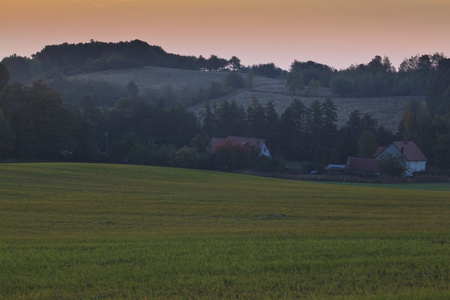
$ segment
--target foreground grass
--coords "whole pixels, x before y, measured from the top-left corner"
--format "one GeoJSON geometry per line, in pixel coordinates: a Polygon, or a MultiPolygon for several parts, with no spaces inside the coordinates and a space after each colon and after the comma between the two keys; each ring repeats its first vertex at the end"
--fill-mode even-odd
{"type": "Polygon", "coordinates": [[[211,172],[134,166],[83,164],[3,164],[0,168],[0,298],[92,298],[293,298],[299,297],[314,298],[445,298],[449,296],[450,255],[450,192],[445,189],[438,191],[391,188],[299,182],[211,172]]]}

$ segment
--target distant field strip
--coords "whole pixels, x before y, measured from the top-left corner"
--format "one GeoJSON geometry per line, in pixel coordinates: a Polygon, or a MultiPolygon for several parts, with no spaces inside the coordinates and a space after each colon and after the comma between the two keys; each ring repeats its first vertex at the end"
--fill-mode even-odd
{"type": "Polygon", "coordinates": [[[35,163],[31,164],[0,164],[0,299],[62,298],[67,299],[130,298],[253,298],[305,298],[444,299],[450,295],[450,190],[448,185],[354,185],[301,182],[205,171],[124,165],[35,163]]]}

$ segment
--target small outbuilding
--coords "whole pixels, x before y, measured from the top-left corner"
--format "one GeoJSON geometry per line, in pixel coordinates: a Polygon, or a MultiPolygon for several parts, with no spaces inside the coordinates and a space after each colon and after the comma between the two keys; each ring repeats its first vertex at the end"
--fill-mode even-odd
{"type": "Polygon", "coordinates": [[[347,159],[346,168],[347,170],[352,172],[358,175],[367,175],[376,176],[381,174],[381,171],[379,167],[379,160],[375,159],[368,158],[354,157],[348,157],[347,159]]]}

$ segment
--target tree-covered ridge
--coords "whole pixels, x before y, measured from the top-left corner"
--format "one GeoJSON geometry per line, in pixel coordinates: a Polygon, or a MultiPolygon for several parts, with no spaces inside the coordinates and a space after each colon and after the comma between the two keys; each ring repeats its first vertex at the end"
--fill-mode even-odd
{"type": "Polygon", "coordinates": [[[291,65],[289,71],[286,76],[286,87],[289,92],[295,95],[298,91],[310,96],[315,96],[320,87],[330,87],[333,93],[338,96],[345,97],[379,97],[416,95],[423,96],[430,92],[428,85],[430,81],[439,68],[439,65],[445,61],[445,55],[438,53],[431,55],[417,55],[403,60],[398,71],[393,67],[388,57],[375,56],[369,63],[365,64],[353,65],[346,69],[341,70],[337,70],[325,65],[311,61],[304,62],[294,61],[291,65]]]}
{"type": "MultiPolygon", "coordinates": [[[[9,68],[12,78],[17,81],[24,82],[39,74],[43,74],[48,78],[52,78],[58,74],[70,75],[107,70],[116,70],[149,66],[189,70],[199,70],[214,71],[231,70],[236,71],[243,68],[239,59],[235,55],[229,59],[220,58],[216,55],[212,55],[208,58],[182,55],[168,53],[159,46],[151,45],[139,40],[135,40],[127,42],[109,43],[92,40],[88,43],[49,45],[29,58],[14,55],[3,58],[2,63],[9,68]]],[[[283,72],[273,64],[262,64],[252,66],[256,74],[271,77],[279,77],[283,72]]]]}
{"type": "MultiPolygon", "coordinates": [[[[308,96],[316,96],[321,88],[330,88],[334,95],[345,97],[375,97],[419,95],[423,96],[427,94],[427,86],[433,75],[437,70],[439,65],[446,57],[441,53],[418,55],[404,59],[398,70],[393,67],[388,57],[375,56],[371,61],[366,64],[352,65],[344,70],[337,70],[332,67],[313,61],[294,61],[288,71],[282,70],[272,63],[244,66],[238,57],[234,56],[229,59],[220,58],[216,55],[212,55],[208,58],[182,55],[168,53],[159,46],[153,46],[143,41],[135,40],[127,42],[110,43],[93,41],[87,43],[51,45],[28,58],[14,55],[3,58],[2,63],[8,67],[12,81],[17,81],[28,84],[37,78],[48,80],[78,74],[109,70],[119,70],[149,66],[178,69],[204,71],[238,71],[244,76],[261,76],[286,80],[286,91],[294,95],[301,93],[308,96]]],[[[245,85],[251,88],[251,80],[245,85]]]]}

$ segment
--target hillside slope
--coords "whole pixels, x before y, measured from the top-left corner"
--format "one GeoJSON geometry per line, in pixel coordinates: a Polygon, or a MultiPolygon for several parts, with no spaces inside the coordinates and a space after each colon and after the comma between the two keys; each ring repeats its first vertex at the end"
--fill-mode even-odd
{"type": "MultiPolygon", "coordinates": [[[[409,102],[414,100],[425,101],[425,97],[415,96],[386,97],[378,98],[345,98],[333,95],[330,89],[322,89],[318,96],[310,97],[299,95],[292,96],[285,91],[284,80],[255,76],[252,90],[243,89],[215,99],[208,99],[212,104],[224,100],[234,100],[239,104],[245,107],[251,104],[251,98],[256,97],[262,105],[266,105],[269,101],[273,101],[276,111],[281,115],[294,99],[298,99],[308,106],[315,100],[322,101],[329,98],[337,105],[338,124],[343,126],[351,111],[358,110],[363,114],[368,113],[378,119],[379,123],[392,130],[396,129],[402,117],[404,109],[409,102]]],[[[106,82],[118,88],[125,89],[127,84],[133,80],[143,95],[159,94],[169,87],[176,93],[182,93],[182,89],[196,90],[201,88],[206,89],[213,83],[222,83],[227,72],[208,72],[152,67],[145,67],[136,69],[112,70],[90,73],[86,73],[68,77],[68,80],[106,82]]],[[[191,107],[190,110],[196,114],[200,115],[206,102],[202,102],[191,107]]],[[[189,104],[181,103],[189,107],[189,104]]]]}
{"type": "MultiPolygon", "coordinates": [[[[169,86],[176,90],[186,87],[193,89],[202,88],[207,88],[212,83],[222,83],[224,77],[229,73],[225,72],[208,72],[188,70],[164,68],[158,67],[148,67],[119,70],[112,70],[90,73],[86,73],[68,77],[69,80],[98,81],[104,81],[120,87],[125,88],[130,81],[134,81],[140,91],[144,92],[148,90],[159,91],[164,89],[169,86]]],[[[254,81],[256,86],[278,83],[279,80],[256,76],[254,81]]]]}
{"type": "MultiPolygon", "coordinates": [[[[417,96],[384,97],[376,98],[345,98],[331,95],[330,91],[324,90],[318,97],[294,96],[285,93],[275,92],[271,92],[257,89],[255,90],[243,90],[234,94],[229,98],[222,98],[210,100],[211,104],[217,103],[223,100],[234,100],[245,107],[251,105],[251,99],[255,96],[264,107],[271,100],[278,114],[281,115],[294,99],[301,100],[306,106],[310,106],[313,101],[318,100],[322,102],[326,99],[331,99],[337,107],[338,126],[344,125],[353,110],[358,110],[363,114],[368,113],[375,117],[379,123],[387,128],[395,131],[402,118],[405,107],[412,101],[416,100],[421,102],[425,101],[425,97],[417,96]]],[[[204,104],[200,104],[190,108],[195,114],[200,115],[204,108],[204,104]]]]}

